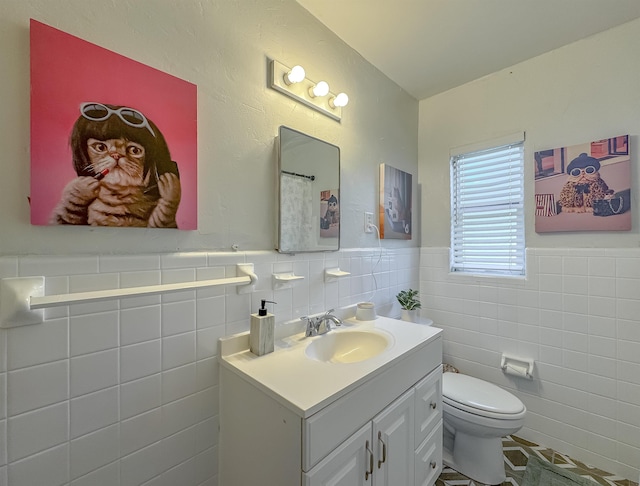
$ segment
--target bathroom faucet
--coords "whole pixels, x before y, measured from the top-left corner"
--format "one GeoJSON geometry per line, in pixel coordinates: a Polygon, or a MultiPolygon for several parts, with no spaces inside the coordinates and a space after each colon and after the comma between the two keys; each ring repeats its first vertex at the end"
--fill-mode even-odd
{"type": "Polygon", "coordinates": [[[331,314],[334,310],[335,309],[331,309],[325,313],[321,318],[321,322],[325,322],[328,327],[328,330],[330,330],[330,323],[329,323],[325,321],[329,321],[333,322],[336,326],[341,326],[342,322],[343,321],[336,316],[332,314],[331,314]]]}
{"type": "Polygon", "coordinates": [[[307,324],[305,332],[305,337],[309,337],[316,336],[328,333],[331,329],[331,321],[337,326],[339,326],[343,323],[340,319],[331,313],[334,309],[325,312],[325,314],[319,317],[309,317],[305,316],[300,318],[301,320],[306,321],[307,324]]]}

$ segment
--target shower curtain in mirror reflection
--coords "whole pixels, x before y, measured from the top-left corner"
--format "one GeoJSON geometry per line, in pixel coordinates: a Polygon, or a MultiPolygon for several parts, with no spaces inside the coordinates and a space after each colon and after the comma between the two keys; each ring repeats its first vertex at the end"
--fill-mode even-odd
{"type": "Polygon", "coordinates": [[[283,173],[281,177],[281,215],[280,228],[281,234],[280,249],[307,248],[314,246],[318,230],[313,215],[313,202],[312,181],[283,173]]]}

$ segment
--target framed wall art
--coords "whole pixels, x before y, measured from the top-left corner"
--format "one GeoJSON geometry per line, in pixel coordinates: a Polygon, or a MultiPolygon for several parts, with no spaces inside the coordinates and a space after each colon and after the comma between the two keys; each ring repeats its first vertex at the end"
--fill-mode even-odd
{"type": "Polygon", "coordinates": [[[410,240],[412,236],[412,175],[386,164],[380,164],[379,220],[380,238],[389,239],[399,239],[410,240]]]}
{"type": "Polygon", "coordinates": [[[568,231],[623,231],[631,229],[631,164],[628,134],[572,146],[539,151],[534,153],[535,175],[535,229],[537,233],[568,231]]]}
{"type": "Polygon", "coordinates": [[[35,225],[87,225],[96,226],[174,228],[193,230],[197,228],[197,87],[193,84],[90,43],[31,19],[30,33],[31,51],[31,223],[35,225]]]}

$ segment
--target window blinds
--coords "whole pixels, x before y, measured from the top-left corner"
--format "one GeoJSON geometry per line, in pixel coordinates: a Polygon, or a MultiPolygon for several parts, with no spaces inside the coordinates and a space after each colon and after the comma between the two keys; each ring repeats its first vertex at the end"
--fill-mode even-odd
{"type": "Polygon", "coordinates": [[[480,151],[453,156],[451,160],[451,206],[452,210],[451,241],[451,272],[512,275],[524,275],[525,268],[523,143],[516,143],[480,151]]]}

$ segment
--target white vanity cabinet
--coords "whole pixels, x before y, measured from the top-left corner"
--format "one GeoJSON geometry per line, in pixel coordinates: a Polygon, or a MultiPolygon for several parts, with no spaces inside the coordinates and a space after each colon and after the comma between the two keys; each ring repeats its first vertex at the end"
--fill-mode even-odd
{"type": "Polygon", "coordinates": [[[220,361],[220,403],[219,482],[221,486],[359,486],[433,486],[440,472],[442,461],[442,403],[441,399],[442,355],[441,330],[416,327],[414,336],[403,336],[395,329],[413,330],[413,324],[378,319],[376,325],[393,333],[394,341],[388,355],[361,363],[339,365],[305,362],[296,347],[308,344],[308,340],[292,341],[275,352],[258,358],[242,350],[227,355],[222,351],[220,361]]]}
{"type": "Polygon", "coordinates": [[[413,485],[428,486],[433,484],[441,472],[442,454],[441,372],[439,367],[431,373],[413,388],[395,401],[343,443],[310,471],[304,474],[304,486],[324,486],[328,484],[339,486],[366,485],[381,486],[413,485]]]}

